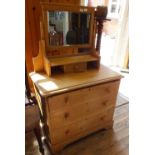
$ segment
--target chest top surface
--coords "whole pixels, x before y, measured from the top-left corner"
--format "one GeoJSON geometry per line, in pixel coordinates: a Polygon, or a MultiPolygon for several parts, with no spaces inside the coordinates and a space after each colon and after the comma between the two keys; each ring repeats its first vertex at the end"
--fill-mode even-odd
{"type": "Polygon", "coordinates": [[[49,96],[61,93],[66,92],[73,90],[90,86],[98,84],[112,81],[121,79],[123,77],[120,74],[102,65],[101,65],[99,69],[98,70],[94,69],[89,70],[84,72],[74,73],[70,73],[58,75],[55,75],[51,77],[49,77],[44,73],[43,72],[37,73],[34,72],[30,73],[30,76],[32,80],[39,92],[42,96],[49,96]]]}

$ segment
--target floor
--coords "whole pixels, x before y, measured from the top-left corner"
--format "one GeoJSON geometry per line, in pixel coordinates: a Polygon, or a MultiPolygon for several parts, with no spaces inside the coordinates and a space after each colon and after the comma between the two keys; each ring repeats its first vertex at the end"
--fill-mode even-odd
{"type": "MultiPolygon", "coordinates": [[[[118,95],[117,105],[114,116],[114,124],[113,129],[106,130],[102,130],[84,138],[70,145],[64,149],[61,153],[57,154],[58,155],[128,155],[129,153],[129,110],[129,105],[127,99],[122,97],[121,93],[119,97],[118,95]]],[[[38,150],[38,146],[37,142],[33,133],[30,133],[26,135],[25,148],[25,155],[40,155],[40,153],[38,150]]],[[[45,155],[51,155],[46,145],[44,145],[45,151],[45,155]]]]}

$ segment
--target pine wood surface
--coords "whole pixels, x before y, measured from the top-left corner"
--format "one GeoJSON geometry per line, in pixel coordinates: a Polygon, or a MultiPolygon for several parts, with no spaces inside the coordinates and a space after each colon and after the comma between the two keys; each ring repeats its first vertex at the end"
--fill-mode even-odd
{"type": "Polygon", "coordinates": [[[77,121],[84,122],[85,119],[89,119],[89,117],[92,117],[99,113],[103,114],[115,106],[115,102],[117,94],[119,83],[117,80],[116,82],[112,83],[108,83],[104,85],[101,85],[83,89],[79,91],[75,91],[68,93],[63,94],[54,96],[55,97],[49,97],[48,101],[49,105],[50,112],[51,120],[53,123],[53,130],[55,127],[59,128],[63,126],[67,126],[77,121]],[[89,96],[93,96],[93,98],[91,97],[89,96]]]}
{"type": "MultiPolygon", "coordinates": [[[[129,112],[129,107],[128,102],[123,99],[124,101],[123,103],[121,99],[122,104],[118,103],[119,106],[115,109],[114,118],[114,124],[113,129],[106,130],[102,130],[88,136],[74,143],[67,146],[61,153],[57,153],[56,155],[129,155],[129,112]]],[[[38,148],[38,145],[35,139],[34,133],[30,133],[26,135],[26,150],[25,154],[28,155],[40,155],[38,148]]],[[[44,146],[45,150],[45,155],[54,155],[49,152],[48,148],[45,144],[44,146]]]]}
{"type": "Polygon", "coordinates": [[[66,94],[66,93],[49,98],[48,103],[50,114],[47,116],[50,117],[51,134],[52,144],[61,145],[65,145],[79,138],[89,134],[102,128],[107,128],[108,124],[112,124],[114,108],[119,85],[119,81],[109,83],[105,84],[91,87],[79,90],[73,91],[69,93],[66,94]],[[94,97],[89,97],[92,96],[94,97]]]}
{"type": "Polygon", "coordinates": [[[41,105],[46,110],[41,110],[46,118],[44,124],[48,126],[48,135],[47,135],[51,142],[50,146],[53,153],[59,152],[65,147],[69,144],[77,140],[101,129],[107,129],[113,127],[113,116],[120,80],[122,76],[115,72],[104,66],[101,66],[100,69],[94,69],[80,73],[69,73],[57,75],[50,78],[43,74],[35,74],[31,76],[35,85],[36,90],[36,94],[40,95],[41,101],[38,97],[39,106],[41,105]]]}
{"type": "Polygon", "coordinates": [[[64,73],[77,72],[82,72],[87,70],[87,63],[85,62],[79,62],[81,63],[68,64],[63,66],[63,69],[64,73]]]}
{"type": "Polygon", "coordinates": [[[32,72],[30,75],[31,78],[33,82],[36,86],[39,92],[42,96],[48,96],[61,93],[64,92],[74,90],[76,89],[98,84],[121,79],[122,77],[119,73],[115,72],[108,68],[102,65],[101,65],[99,69],[92,69],[84,72],[74,73],[69,73],[54,75],[51,77],[49,77],[44,73],[43,72],[39,73],[32,72]]]}
{"type": "Polygon", "coordinates": [[[111,82],[110,82],[89,87],[78,90],[72,91],[66,94],[66,93],[49,97],[46,103],[46,107],[48,108],[49,114],[46,116],[49,118],[50,122],[48,122],[49,127],[49,131],[51,134],[51,138],[50,136],[51,141],[52,149],[53,152],[57,152],[61,150],[67,145],[72,142],[77,140],[82,137],[86,136],[89,134],[101,129],[106,128],[112,127],[113,123],[113,116],[119,84],[119,80],[111,82]]]}
{"type": "Polygon", "coordinates": [[[73,56],[66,57],[52,58],[48,60],[50,60],[50,64],[53,66],[57,66],[62,65],[74,63],[85,62],[94,61],[99,59],[89,54],[87,55],[73,56]]]}
{"type": "Polygon", "coordinates": [[[86,88],[79,91],[75,91],[51,97],[48,98],[48,102],[54,104],[51,104],[52,112],[55,115],[60,114],[59,111],[59,110],[61,107],[65,108],[61,110],[61,113],[71,108],[72,110],[74,109],[78,110],[76,109],[81,106],[81,104],[85,103],[86,102],[89,106],[89,112],[92,112],[93,112],[94,108],[100,108],[103,106],[111,105],[110,102],[116,99],[118,84],[120,83],[118,81],[111,83],[107,83],[104,85],[99,85],[92,87],[86,88]],[[100,105],[94,105],[93,102],[95,101],[97,102],[102,100],[103,99],[104,99],[100,105]],[[91,95],[94,95],[93,98],[90,98],[91,95]],[[84,94],[81,99],[81,94],[84,94]],[[107,99],[111,98],[110,99],[110,100],[107,99]],[[97,106],[99,107],[96,107],[97,106]],[[92,111],[91,110],[92,108],[92,111]]]}

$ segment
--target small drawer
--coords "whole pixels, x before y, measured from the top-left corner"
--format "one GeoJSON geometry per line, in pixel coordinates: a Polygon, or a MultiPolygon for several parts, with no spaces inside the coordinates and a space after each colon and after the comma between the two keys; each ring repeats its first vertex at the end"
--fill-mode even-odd
{"type": "Polygon", "coordinates": [[[81,72],[86,71],[87,67],[87,66],[86,62],[81,62],[83,63],[79,63],[64,65],[63,67],[64,73],[73,72],[81,72]]]}

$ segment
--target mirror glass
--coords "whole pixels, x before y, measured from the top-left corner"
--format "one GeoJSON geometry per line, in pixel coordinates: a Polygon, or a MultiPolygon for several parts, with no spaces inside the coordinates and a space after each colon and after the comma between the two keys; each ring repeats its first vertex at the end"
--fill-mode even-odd
{"type": "Polygon", "coordinates": [[[83,12],[85,13],[78,12],[80,13],[75,12],[61,11],[51,11],[47,13],[48,21],[48,32],[49,44],[50,46],[69,45],[87,44],[89,43],[90,35],[90,22],[91,14],[89,13],[83,12]]]}

